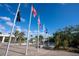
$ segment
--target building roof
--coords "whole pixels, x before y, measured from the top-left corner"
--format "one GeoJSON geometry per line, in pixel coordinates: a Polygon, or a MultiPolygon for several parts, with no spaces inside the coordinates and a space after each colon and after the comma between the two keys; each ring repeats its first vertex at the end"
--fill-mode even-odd
{"type": "MultiPolygon", "coordinates": [[[[10,37],[9,36],[11,35],[9,34],[0,34],[0,36],[10,37]]],[[[15,37],[13,34],[12,37],[15,37]]]]}

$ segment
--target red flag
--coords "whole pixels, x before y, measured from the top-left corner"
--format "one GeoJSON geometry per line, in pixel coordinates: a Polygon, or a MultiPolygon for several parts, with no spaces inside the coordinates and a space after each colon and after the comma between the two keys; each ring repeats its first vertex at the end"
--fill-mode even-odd
{"type": "Polygon", "coordinates": [[[34,8],[32,4],[32,12],[34,17],[36,17],[37,13],[35,8],[34,8]]]}
{"type": "Polygon", "coordinates": [[[40,28],[42,28],[41,21],[40,23],[40,18],[38,16],[38,24],[40,28]]]}

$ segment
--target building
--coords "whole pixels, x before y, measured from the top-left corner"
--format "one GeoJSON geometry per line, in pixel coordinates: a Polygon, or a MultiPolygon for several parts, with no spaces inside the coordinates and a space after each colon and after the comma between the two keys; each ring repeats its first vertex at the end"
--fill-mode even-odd
{"type": "MultiPolygon", "coordinates": [[[[8,38],[9,40],[10,34],[0,34],[0,43],[4,43],[6,38],[8,38]]],[[[12,42],[14,40],[15,36],[13,34],[12,37],[12,42]]]]}

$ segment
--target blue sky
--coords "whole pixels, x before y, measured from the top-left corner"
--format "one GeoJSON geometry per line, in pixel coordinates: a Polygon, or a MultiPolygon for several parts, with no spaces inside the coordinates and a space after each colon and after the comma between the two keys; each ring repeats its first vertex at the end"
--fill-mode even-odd
{"type": "MultiPolygon", "coordinates": [[[[44,24],[47,29],[48,29],[48,33],[52,34],[53,33],[57,31],[59,29],[61,29],[67,26],[72,25],[73,26],[74,25],[78,25],[79,23],[79,4],[68,4],[64,3],[66,4],[62,3],[57,3],[59,4],[54,3],[50,4],[52,3],[48,4],[50,3],[46,4],[48,3],[44,4],[46,3],[41,3],[39,4],[34,4],[34,6],[37,12],[40,17],[41,24],[44,24]]],[[[8,31],[8,34],[11,30],[11,26],[12,28],[14,18],[17,8],[18,4],[0,4],[0,31],[6,32],[7,33],[8,31]]],[[[28,3],[26,4],[21,4],[20,10],[21,18],[21,22],[19,23],[20,22],[16,22],[16,26],[19,31],[26,31],[27,33],[27,30],[29,21],[31,6],[32,5],[28,3]]],[[[37,15],[34,19],[33,14],[32,16],[31,30],[32,34],[33,32],[37,32],[37,15]]],[[[39,30],[42,32],[42,29],[39,30]]]]}

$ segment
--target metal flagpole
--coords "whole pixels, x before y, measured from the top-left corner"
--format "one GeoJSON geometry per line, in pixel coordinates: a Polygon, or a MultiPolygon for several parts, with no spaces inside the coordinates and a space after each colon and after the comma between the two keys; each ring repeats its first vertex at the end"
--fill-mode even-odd
{"type": "Polygon", "coordinates": [[[30,33],[29,35],[31,23],[32,13],[32,5],[31,7],[30,18],[28,27],[28,31],[27,35],[28,35],[27,39],[26,50],[25,55],[29,54],[28,53],[28,49],[29,41],[29,37],[30,33]]]}
{"type": "Polygon", "coordinates": [[[43,25],[43,37],[44,35],[43,45],[44,47],[45,38],[46,34],[45,36],[45,25],[43,25]]]}
{"type": "Polygon", "coordinates": [[[39,51],[39,22],[38,24],[38,53],[39,51]]]}
{"type": "Polygon", "coordinates": [[[17,14],[19,10],[20,6],[20,3],[19,3],[16,14],[14,19],[14,23],[10,34],[9,42],[7,48],[7,50],[5,56],[9,55],[8,54],[8,52],[11,40],[12,34],[14,30],[14,27],[16,22],[17,14]]]}

